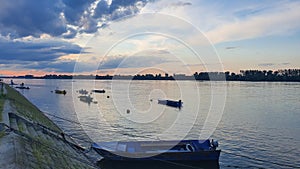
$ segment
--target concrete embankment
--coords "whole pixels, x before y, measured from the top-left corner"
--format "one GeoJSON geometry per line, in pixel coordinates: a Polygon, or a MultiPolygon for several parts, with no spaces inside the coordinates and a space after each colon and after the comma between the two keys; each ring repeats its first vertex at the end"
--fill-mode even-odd
{"type": "Polygon", "coordinates": [[[69,137],[65,135],[61,129],[46,116],[35,106],[17,91],[5,84],[0,82],[0,160],[0,168],[98,168],[95,164],[97,157],[93,157],[85,150],[79,146],[69,137]]]}

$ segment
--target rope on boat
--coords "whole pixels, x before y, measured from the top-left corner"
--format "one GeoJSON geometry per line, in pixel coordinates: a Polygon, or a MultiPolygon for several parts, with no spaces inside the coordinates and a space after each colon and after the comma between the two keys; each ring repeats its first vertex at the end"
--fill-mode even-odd
{"type": "Polygon", "coordinates": [[[276,162],[269,161],[253,157],[250,157],[245,155],[237,154],[222,150],[222,153],[228,154],[240,157],[246,158],[248,159],[262,162],[276,165],[282,167],[287,167],[296,168],[300,168],[299,166],[296,166],[288,164],[284,164],[276,162]]]}

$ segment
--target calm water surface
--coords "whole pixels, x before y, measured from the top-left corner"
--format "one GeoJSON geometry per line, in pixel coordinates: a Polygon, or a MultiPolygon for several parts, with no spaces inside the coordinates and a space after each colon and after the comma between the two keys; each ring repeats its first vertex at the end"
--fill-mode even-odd
{"type": "MultiPolygon", "coordinates": [[[[179,139],[198,139],[202,128],[210,108],[214,106],[211,102],[213,91],[216,96],[219,90],[212,91],[210,82],[202,82],[182,81],[178,83],[173,81],[131,81],[127,87],[128,81],[103,81],[83,80],[27,80],[15,79],[16,84],[23,82],[32,89],[19,91],[43,111],[52,119],[68,134],[79,141],[84,146],[88,146],[87,141],[138,140],[179,139]],[[83,89],[91,90],[95,88],[107,90],[105,94],[91,94],[95,102],[88,103],[80,101],[78,90],[83,89]],[[183,109],[177,109],[157,104],[157,98],[171,98],[176,100],[183,99],[183,109]],[[67,91],[67,95],[59,95],[51,93],[58,87],[67,91]]],[[[217,87],[226,86],[227,94],[223,116],[211,138],[218,139],[222,151],[219,164],[221,168],[289,168],[300,167],[300,88],[300,83],[276,82],[271,83],[265,82],[218,82],[217,87]]]]}

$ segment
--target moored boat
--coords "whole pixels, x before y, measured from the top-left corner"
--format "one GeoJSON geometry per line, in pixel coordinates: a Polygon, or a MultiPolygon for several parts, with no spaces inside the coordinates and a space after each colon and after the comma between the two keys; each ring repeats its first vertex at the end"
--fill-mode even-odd
{"type": "Polygon", "coordinates": [[[147,141],[125,142],[107,142],[93,143],[92,148],[103,157],[103,160],[109,161],[120,162],[125,161],[129,162],[142,161],[155,161],[159,160],[175,162],[180,163],[206,161],[211,161],[218,162],[221,150],[217,150],[218,144],[216,141],[212,141],[208,140],[198,140],[166,141],[147,141]]]}
{"type": "Polygon", "coordinates": [[[87,102],[88,103],[93,101],[93,98],[89,95],[85,96],[87,95],[81,95],[83,96],[79,96],[77,97],[81,100],[79,101],[87,102]]]}
{"type": "Polygon", "coordinates": [[[181,108],[183,103],[181,100],[177,101],[169,100],[165,100],[159,99],[158,102],[158,104],[161,104],[173,107],[181,108]]]}
{"type": "Polygon", "coordinates": [[[57,94],[64,94],[65,95],[67,93],[66,90],[60,90],[56,89],[55,92],[57,94]]]}
{"type": "Polygon", "coordinates": [[[23,89],[31,89],[29,87],[21,86],[17,86],[14,88],[23,89]]]}
{"type": "Polygon", "coordinates": [[[92,92],[99,93],[105,93],[105,90],[103,89],[95,89],[93,90],[92,91],[92,92]]]}
{"type": "Polygon", "coordinates": [[[89,93],[88,91],[84,89],[80,89],[79,91],[78,89],[79,94],[86,95],[89,93]]]}

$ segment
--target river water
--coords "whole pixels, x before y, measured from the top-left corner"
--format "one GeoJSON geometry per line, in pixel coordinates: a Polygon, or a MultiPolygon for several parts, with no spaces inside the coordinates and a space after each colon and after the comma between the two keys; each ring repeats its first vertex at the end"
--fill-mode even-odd
{"type": "Polygon", "coordinates": [[[105,81],[83,80],[76,79],[70,80],[60,80],[14,79],[15,83],[25,82],[25,86],[30,86],[31,90],[18,90],[39,108],[46,113],[48,117],[54,121],[68,134],[80,142],[84,146],[88,146],[87,142],[96,141],[139,140],[190,139],[198,139],[204,136],[204,132],[213,134],[209,137],[219,141],[219,147],[222,151],[219,163],[220,168],[291,168],[300,167],[300,83],[278,82],[221,82],[179,81],[131,81],[121,80],[105,81]],[[90,94],[94,101],[89,103],[82,101],[78,98],[80,89],[90,90],[95,89],[106,89],[106,94],[97,93],[90,94]],[[179,109],[158,104],[156,99],[166,98],[183,101],[183,107],[179,109]],[[67,90],[67,95],[60,95],[53,92],[57,88],[67,90]],[[212,127],[204,129],[206,123],[212,127]],[[214,110],[220,110],[220,113],[214,113],[214,110]]]}

